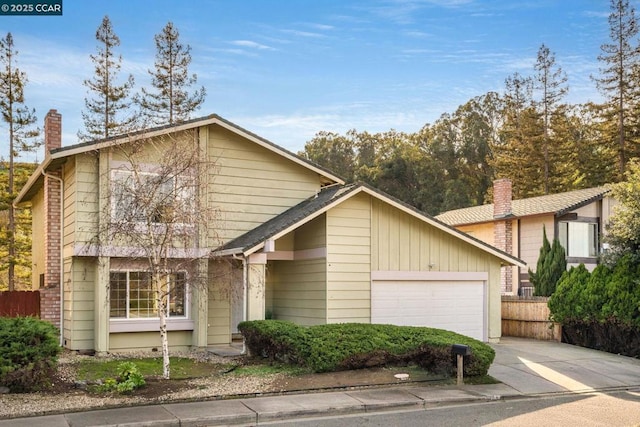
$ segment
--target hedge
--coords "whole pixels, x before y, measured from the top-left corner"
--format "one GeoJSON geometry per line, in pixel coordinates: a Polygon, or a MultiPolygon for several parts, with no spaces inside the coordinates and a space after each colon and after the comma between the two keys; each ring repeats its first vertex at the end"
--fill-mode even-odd
{"type": "Polygon", "coordinates": [[[433,372],[450,374],[455,363],[451,350],[453,344],[468,344],[472,350],[472,356],[465,357],[464,372],[468,376],[486,375],[495,355],[494,350],[486,344],[472,338],[444,330],[434,328],[352,323],[319,325],[308,327],[299,326],[291,322],[275,320],[241,322],[238,328],[245,338],[245,342],[251,354],[260,355],[273,361],[279,361],[305,367],[315,372],[337,371],[379,366],[403,366],[409,364],[415,364],[433,372]]]}

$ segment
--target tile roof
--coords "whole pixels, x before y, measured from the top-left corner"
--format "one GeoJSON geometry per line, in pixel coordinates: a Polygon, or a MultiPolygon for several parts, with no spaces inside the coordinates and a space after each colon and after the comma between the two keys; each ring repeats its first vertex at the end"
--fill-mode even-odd
{"type": "MultiPolygon", "coordinates": [[[[516,200],[512,200],[512,217],[522,217],[552,213],[559,216],[592,202],[603,198],[610,190],[605,186],[586,189],[516,200]]],[[[493,203],[484,205],[448,211],[436,216],[436,218],[445,223],[451,225],[458,225],[490,222],[494,220],[493,213],[493,203]]]]}

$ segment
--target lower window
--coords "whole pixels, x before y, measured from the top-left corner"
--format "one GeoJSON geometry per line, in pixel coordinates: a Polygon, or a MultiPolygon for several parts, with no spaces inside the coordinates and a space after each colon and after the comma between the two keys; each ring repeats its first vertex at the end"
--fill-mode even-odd
{"type": "MultiPolygon", "coordinates": [[[[157,294],[151,279],[152,275],[148,272],[134,271],[118,271],[110,273],[110,318],[134,319],[145,318],[159,318],[158,308],[157,294]]],[[[162,292],[167,294],[167,317],[187,318],[186,306],[187,308],[186,276],[184,272],[173,273],[162,277],[162,292]]]]}

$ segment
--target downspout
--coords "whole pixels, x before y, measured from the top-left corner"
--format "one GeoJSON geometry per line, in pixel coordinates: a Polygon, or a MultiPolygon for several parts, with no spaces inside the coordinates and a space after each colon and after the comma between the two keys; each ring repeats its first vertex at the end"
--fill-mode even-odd
{"type": "MultiPolygon", "coordinates": [[[[242,281],[243,285],[243,315],[242,317],[243,321],[247,321],[247,306],[248,302],[247,293],[247,283],[248,275],[246,257],[244,256],[240,257],[234,254],[233,253],[233,258],[237,260],[241,260],[243,268],[243,277],[242,281]]],[[[242,355],[246,355],[246,341],[243,335],[243,342],[242,355]]]]}
{"type": "Polygon", "coordinates": [[[64,242],[64,187],[62,178],[47,173],[43,170],[42,172],[43,176],[56,180],[60,183],[60,273],[59,271],[60,280],[59,284],[60,290],[60,346],[64,348],[64,337],[63,339],[64,331],[64,297],[63,282],[64,260],[63,256],[64,242]]]}

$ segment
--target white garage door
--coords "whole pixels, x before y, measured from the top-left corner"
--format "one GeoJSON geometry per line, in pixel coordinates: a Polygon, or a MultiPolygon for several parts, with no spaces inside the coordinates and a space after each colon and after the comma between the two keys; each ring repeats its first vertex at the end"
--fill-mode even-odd
{"type": "Polygon", "coordinates": [[[391,324],[403,326],[425,326],[450,330],[486,342],[485,301],[485,282],[481,281],[388,280],[373,280],[371,291],[371,323],[391,324]]]}

